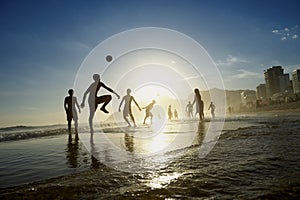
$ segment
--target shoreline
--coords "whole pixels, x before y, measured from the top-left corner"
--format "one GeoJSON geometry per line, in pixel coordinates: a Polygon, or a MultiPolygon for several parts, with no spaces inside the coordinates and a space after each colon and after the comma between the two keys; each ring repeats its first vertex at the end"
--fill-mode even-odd
{"type": "Polygon", "coordinates": [[[299,105],[297,105],[297,107],[283,106],[280,105],[268,106],[257,108],[251,109],[247,109],[234,112],[233,114],[251,114],[256,113],[260,114],[265,113],[300,113],[300,106],[300,102],[297,102],[299,105]]]}

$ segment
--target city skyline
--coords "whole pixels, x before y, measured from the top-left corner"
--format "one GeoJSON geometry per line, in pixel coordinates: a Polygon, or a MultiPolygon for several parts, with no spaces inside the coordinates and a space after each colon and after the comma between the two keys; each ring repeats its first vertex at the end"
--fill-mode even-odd
{"type": "MultiPolygon", "coordinates": [[[[83,1],[19,1],[4,1],[0,3],[1,15],[0,48],[1,54],[0,59],[1,67],[0,92],[1,106],[0,126],[48,124],[65,123],[65,114],[63,110],[63,101],[68,89],[73,87],[75,77],[78,69],[85,58],[98,44],[113,35],[130,29],[142,27],[162,27],[178,31],[192,38],[205,48],[219,69],[226,89],[230,90],[247,89],[255,90],[257,85],[264,82],[264,70],[274,66],[282,66],[291,77],[292,70],[300,68],[300,37],[300,14],[298,10],[300,3],[296,1],[274,1],[270,2],[248,1],[243,2],[232,0],[225,3],[220,1],[180,1],[173,1],[117,1],[91,1],[87,3],[83,1]]],[[[75,91],[75,96],[82,96],[75,91]]]]}

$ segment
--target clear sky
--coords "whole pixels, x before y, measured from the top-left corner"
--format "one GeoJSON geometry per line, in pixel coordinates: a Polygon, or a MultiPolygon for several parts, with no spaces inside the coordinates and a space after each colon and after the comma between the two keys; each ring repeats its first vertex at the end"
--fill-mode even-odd
{"type": "Polygon", "coordinates": [[[1,0],[0,5],[0,65],[1,69],[0,80],[0,126],[18,125],[23,124],[27,125],[63,123],[65,119],[63,108],[63,100],[67,93],[68,88],[73,86],[76,73],[83,60],[95,46],[112,35],[129,29],[141,27],[162,27],[179,31],[191,37],[201,44],[208,52],[219,68],[227,89],[254,89],[258,84],[263,82],[263,70],[274,65],[282,65],[287,73],[300,66],[300,11],[300,2],[296,0],[274,0],[270,1],[252,0],[230,0],[224,1],[218,0],[159,0],[124,0],[78,1],[74,0],[66,1],[53,0],[41,1],[28,1],[1,0]]]}

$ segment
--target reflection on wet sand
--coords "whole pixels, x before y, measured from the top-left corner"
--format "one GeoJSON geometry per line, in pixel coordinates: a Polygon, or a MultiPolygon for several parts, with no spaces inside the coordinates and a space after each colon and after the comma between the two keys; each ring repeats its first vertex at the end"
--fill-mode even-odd
{"type": "Polygon", "coordinates": [[[126,151],[131,152],[131,153],[134,152],[135,148],[134,150],[134,136],[132,135],[130,135],[127,133],[124,134],[124,139],[125,147],[126,151]]]}
{"type": "Polygon", "coordinates": [[[68,142],[66,150],[67,155],[66,156],[67,160],[67,164],[69,168],[76,168],[78,167],[79,149],[78,142],[79,144],[79,139],[78,134],[75,134],[75,137],[73,141],[72,135],[71,132],[68,136],[68,142]]]}
{"type": "MultiPolygon", "coordinates": [[[[81,150],[80,147],[80,143],[78,134],[73,135],[69,133],[68,137],[68,141],[67,146],[65,150],[66,154],[66,163],[69,169],[70,168],[80,168],[82,163],[80,162],[86,162],[89,160],[86,156],[88,155],[84,154],[80,155],[81,150]]],[[[91,149],[92,151],[90,159],[92,169],[96,169],[105,166],[96,158],[98,157],[93,156],[95,152],[96,153],[97,152],[95,144],[93,142],[93,133],[90,138],[91,149]]]]}
{"type": "MultiPolygon", "coordinates": [[[[147,183],[146,181],[146,185],[152,189],[158,189],[165,188],[172,182],[173,182],[184,174],[185,173],[172,172],[171,170],[171,172],[164,170],[159,170],[152,174],[150,179],[147,183]]],[[[204,140],[205,136],[207,132],[207,127],[204,125],[206,125],[204,121],[200,121],[197,126],[197,124],[191,125],[191,127],[197,127],[196,131],[196,134],[193,143],[194,145],[201,146],[204,140]]],[[[175,156],[172,161],[173,163],[175,159],[178,159],[175,156]]]]}
{"type": "MultiPolygon", "coordinates": [[[[151,128],[149,127],[121,129],[118,127],[110,129],[110,132],[98,132],[91,134],[80,135],[89,141],[89,147],[87,147],[91,154],[91,169],[107,168],[107,169],[111,167],[121,171],[132,172],[137,172],[152,171],[149,175],[148,180],[145,184],[152,188],[165,188],[173,181],[184,175],[180,173],[169,172],[164,169],[167,165],[181,158],[185,151],[178,153],[177,150],[186,148],[192,145],[199,148],[199,153],[207,153],[205,150],[206,143],[210,137],[207,135],[208,127],[213,125],[204,121],[200,122],[169,124],[164,128],[163,132],[154,135],[149,132],[151,128]],[[175,150],[176,154],[171,152],[175,150]]],[[[75,141],[69,134],[68,151],[68,156],[67,156],[69,165],[74,167],[78,165],[77,161],[78,157],[78,135],[75,136],[75,141]]]]}
{"type": "Polygon", "coordinates": [[[93,132],[90,136],[90,140],[91,154],[91,169],[96,169],[100,168],[104,166],[104,164],[103,164],[98,160],[98,156],[97,156],[99,153],[97,149],[97,147],[94,142],[94,134],[93,132]]]}
{"type": "MultiPolygon", "coordinates": [[[[211,138],[208,131],[214,122],[198,121],[181,121],[183,122],[171,123],[166,123],[160,132],[154,132],[152,126],[129,127],[121,127],[117,126],[107,129],[99,130],[92,134],[88,132],[82,133],[80,135],[80,140],[85,146],[87,150],[91,155],[91,167],[96,168],[103,164],[109,167],[120,170],[125,171],[152,169],[158,169],[175,160],[183,154],[181,153],[175,153],[179,150],[183,150],[192,146],[199,148],[199,152],[207,153],[208,148],[212,143],[207,140],[211,138]]],[[[211,130],[215,130],[213,127],[211,130]]]]}
{"type": "Polygon", "coordinates": [[[198,125],[197,133],[196,135],[197,143],[200,145],[202,145],[204,139],[206,134],[205,123],[204,121],[200,121],[198,125]]]}

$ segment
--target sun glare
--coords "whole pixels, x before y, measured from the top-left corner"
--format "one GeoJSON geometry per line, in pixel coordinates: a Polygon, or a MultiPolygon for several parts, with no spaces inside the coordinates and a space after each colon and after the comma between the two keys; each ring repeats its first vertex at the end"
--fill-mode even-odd
{"type": "Polygon", "coordinates": [[[134,94],[134,96],[142,102],[149,102],[149,104],[152,100],[159,101],[167,101],[167,99],[176,99],[175,95],[169,90],[171,89],[166,89],[166,88],[157,84],[150,84],[143,85],[135,89],[134,94]]]}
{"type": "Polygon", "coordinates": [[[151,189],[159,189],[167,187],[172,181],[177,179],[178,178],[183,175],[182,173],[178,173],[174,172],[176,173],[167,174],[156,177],[155,177],[147,183],[147,186],[151,187],[151,189]]]}

